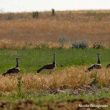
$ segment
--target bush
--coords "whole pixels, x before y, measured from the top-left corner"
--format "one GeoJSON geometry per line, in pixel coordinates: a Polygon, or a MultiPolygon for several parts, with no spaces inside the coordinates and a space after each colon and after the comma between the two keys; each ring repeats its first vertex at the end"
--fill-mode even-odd
{"type": "Polygon", "coordinates": [[[88,48],[88,43],[85,41],[77,41],[73,43],[72,44],[72,48],[79,48],[83,49],[88,48]]]}
{"type": "Polygon", "coordinates": [[[7,13],[6,20],[11,20],[15,17],[14,16],[12,13],[9,13],[8,15],[7,13]]]}
{"type": "Polygon", "coordinates": [[[55,16],[55,11],[56,10],[52,9],[52,16],[55,16]]]}
{"type": "Polygon", "coordinates": [[[96,42],[93,44],[93,48],[98,49],[104,48],[103,44],[100,42],[96,42]]]}
{"type": "Polygon", "coordinates": [[[37,11],[35,12],[33,12],[32,15],[33,18],[38,18],[39,14],[37,11]]]}
{"type": "Polygon", "coordinates": [[[61,36],[60,36],[58,40],[60,44],[60,47],[63,48],[66,42],[67,44],[68,41],[67,36],[63,35],[61,36]]]}

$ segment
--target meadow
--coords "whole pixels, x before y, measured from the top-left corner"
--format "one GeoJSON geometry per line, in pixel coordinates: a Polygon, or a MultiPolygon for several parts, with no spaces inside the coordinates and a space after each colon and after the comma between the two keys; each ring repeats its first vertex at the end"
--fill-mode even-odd
{"type": "MultiPolygon", "coordinates": [[[[90,42],[90,44],[96,42],[100,42],[104,43],[107,47],[110,47],[110,36],[109,38],[110,29],[109,31],[110,25],[110,20],[109,22],[110,16],[110,10],[94,11],[89,10],[91,11],[58,11],[56,12],[56,16],[51,16],[51,12],[39,12],[39,16],[38,18],[34,18],[32,17],[32,13],[12,13],[0,14],[0,41],[4,41],[0,43],[3,44],[5,40],[6,44],[7,44],[8,41],[10,45],[10,41],[13,48],[17,43],[18,47],[21,47],[23,45],[29,44],[30,45],[36,45],[39,43],[49,43],[47,42],[58,43],[59,41],[59,39],[64,38],[67,44],[78,40],[85,40],[88,42],[90,42]]],[[[0,45],[0,47],[4,47],[2,46],[0,45]]]]}
{"type": "Polygon", "coordinates": [[[9,68],[15,66],[16,62],[15,58],[18,57],[20,58],[19,64],[20,64],[21,71],[22,73],[29,72],[36,72],[38,68],[39,68],[44,65],[52,62],[53,60],[53,54],[56,53],[56,58],[57,68],[55,69],[64,69],[62,68],[67,67],[74,66],[72,67],[84,66],[88,66],[92,64],[96,63],[97,59],[97,58],[96,54],[99,53],[101,54],[101,62],[103,66],[103,67],[107,67],[105,66],[110,63],[110,58],[109,53],[110,55],[110,49],[91,49],[93,48],[85,49],[77,49],[71,48],[67,49],[55,48],[50,49],[48,48],[35,48],[31,49],[0,49],[0,60],[3,62],[0,62],[0,73],[2,73],[9,68]]]}
{"type": "MultiPolygon", "coordinates": [[[[78,104],[92,104],[90,103],[99,104],[105,104],[110,105],[110,69],[106,69],[106,65],[110,63],[110,39],[109,35],[110,31],[109,29],[110,25],[110,11],[105,10],[99,11],[93,11],[72,11],[56,12],[56,16],[51,16],[51,12],[40,12],[40,13],[38,18],[32,18],[32,13],[12,13],[0,14],[0,109],[3,110],[35,110],[39,109],[44,110],[64,110],[62,109],[75,110],[86,110],[86,108],[79,108],[78,104]],[[15,57],[20,57],[19,62],[20,70],[19,75],[13,76],[2,76],[2,73],[6,72],[10,68],[15,66],[16,62],[15,57]],[[37,70],[44,65],[52,62],[54,52],[56,55],[56,68],[50,74],[50,71],[42,71],[41,73],[37,73],[37,70]],[[97,59],[96,53],[100,53],[102,69],[98,70],[94,70],[90,72],[86,71],[88,67],[92,64],[96,63],[97,59]],[[81,41],[86,44],[87,42],[87,48],[75,48],[71,45],[77,41],[81,41]],[[99,48],[93,48],[93,43],[99,44],[99,48]]],[[[101,108],[101,110],[109,110],[110,106],[105,108],[101,108]]],[[[96,110],[99,108],[95,108],[96,110]]]]}
{"type": "MultiPolygon", "coordinates": [[[[0,49],[0,58],[1,62],[0,63],[0,73],[2,74],[8,69],[15,66],[16,62],[15,63],[15,58],[18,57],[20,58],[19,65],[21,70],[18,76],[0,76],[0,98],[1,102],[7,102],[6,105],[10,101],[9,105],[15,102],[17,103],[21,100],[29,100],[34,101],[32,104],[35,102],[39,105],[41,104],[43,108],[45,103],[51,104],[52,100],[55,103],[59,102],[66,103],[69,99],[71,103],[72,100],[78,100],[82,99],[88,102],[89,103],[92,101],[98,100],[102,98],[107,98],[110,96],[109,92],[110,90],[109,86],[110,80],[110,70],[105,68],[107,67],[106,66],[109,62],[110,56],[109,58],[110,50],[110,49],[95,49],[91,48],[83,49],[67,48],[69,49],[63,48],[48,48],[46,47],[42,48],[37,48],[15,49],[0,49]],[[56,53],[56,62],[57,66],[55,70],[50,74],[50,72],[48,71],[42,71],[41,73],[37,73],[37,69],[44,65],[52,62],[53,60],[53,53],[56,53]],[[101,70],[95,70],[90,72],[86,72],[88,66],[95,63],[97,59],[96,54],[98,53],[102,54],[101,55],[101,63],[103,67],[101,70]],[[94,80],[97,81],[91,86],[90,86],[94,80]]],[[[67,102],[67,106],[70,107],[70,104],[69,106],[67,102]]],[[[6,109],[7,105],[3,108],[6,109]]],[[[109,101],[108,98],[107,101],[109,101]]]]}

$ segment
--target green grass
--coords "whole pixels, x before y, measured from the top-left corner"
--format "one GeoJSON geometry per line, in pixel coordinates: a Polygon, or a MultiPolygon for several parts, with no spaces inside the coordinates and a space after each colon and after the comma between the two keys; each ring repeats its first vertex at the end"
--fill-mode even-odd
{"type": "Polygon", "coordinates": [[[64,67],[73,66],[77,66],[88,65],[92,64],[96,62],[96,53],[98,53],[98,51],[101,55],[101,61],[104,66],[109,63],[110,63],[110,49],[55,49],[41,48],[37,48],[35,49],[0,49],[0,73],[1,73],[5,72],[8,68],[13,67],[15,64],[15,59],[16,57],[20,57],[20,64],[21,72],[25,73],[26,72],[36,72],[36,70],[40,67],[45,64],[51,63],[52,61],[54,51],[56,54],[57,67],[60,68],[62,64],[64,67]]]}
{"type": "Polygon", "coordinates": [[[17,102],[23,100],[32,100],[38,103],[39,104],[41,104],[53,102],[54,102],[66,101],[71,100],[69,101],[77,99],[82,99],[89,102],[92,101],[94,101],[98,99],[104,98],[108,98],[110,97],[110,93],[108,92],[102,91],[98,93],[93,95],[87,94],[79,94],[78,96],[74,95],[71,95],[67,93],[50,94],[48,92],[44,91],[33,91],[24,93],[20,96],[18,94],[14,93],[10,93],[9,95],[1,93],[0,96],[0,100],[2,101],[13,102],[17,102]]]}
{"type": "MultiPolygon", "coordinates": [[[[75,105],[75,100],[77,102],[78,100],[81,101],[82,99],[82,104],[94,104],[98,105],[94,102],[99,99],[99,100],[103,98],[107,98],[107,100],[110,96],[110,93],[107,93],[103,91],[103,92],[97,95],[91,95],[83,94],[78,96],[72,95],[67,94],[67,93],[51,94],[43,92],[42,94],[42,92],[40,93],[34,92],[30,93],[26,93],[21,97],[20,97],[17,95],[12,93],[9,95],[1,95],[0,93],[0,101],[3,102],[8,103],[8,107],[6,108],[10,107],[11,108],[10,110],[12,110],[12,109],[12,108],[16,107],[17,104],[16,103],[22,102],[28,100],[32,100],[30,101],[35,102],[36,105],[42,108],[43,107],[44,107],[46,108],[42,110],[48,110],[48,105],[53,107],[52,104],[56,104],[64,102],[63,104],[65,104],[65,102],[70,103],[68,102],[74,102],[75,105]],[[10,106],[9,105],[10,103],[10,106]]],[[[107,103],[108,107],[103,109],[104,110],[108,110],[110,109],[110,105],[108,104],[107,103]]],[[[23,103],[21,107],[23,107],[26,109],[26,106],[28,109],[28,105],[25,105],[23,106],[23,103]]],[[[72,106],[69,107],[69,103],[68,105],[68,109],[69,108],[72,106]]],[[[67,103],[65,106],[66,109],[67,105],[67,103]]],[[[105,101],[103,105],[105,104],[106,105],[105,101]]],[[[99,106],[101,104],[100,102],[99,106]]],[[[16,110],[14,108],[13,110],[16,110]]],[[[76,103],[77,104],[79,103],[76,103]]]]}

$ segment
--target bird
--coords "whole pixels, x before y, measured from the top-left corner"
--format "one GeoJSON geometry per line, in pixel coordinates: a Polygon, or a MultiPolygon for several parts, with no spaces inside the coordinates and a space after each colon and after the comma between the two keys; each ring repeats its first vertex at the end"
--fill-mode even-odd
{"type": "Polygon", "coordinates": [[[94,69],[101,69],[102,68],[100,59],[100,55],[101,54],[97,53],[97,63],[96,64],[92,64],[90,67],[89,66],[87,70],[90,71],[94,69]]]}
{"type": "Polygon", "coordinates": [[[18,62],[19,58],[16,58],[16,66],[13,68],[8,69],[5,73],[2,74],[3,76],[7,75],[11,75],[18,74],[20,70],[19,65],[19,60],[18,62]]]}
{"type": "Polygon", "coordinates": [[[55,52],[53,55],[53,62],[50,64],[45,65],[41,67],[41,68],[37,70],[37,73],[39,73],[43,70],[51,70],[55,69],[56,65],[56,63],[55,52]]]}

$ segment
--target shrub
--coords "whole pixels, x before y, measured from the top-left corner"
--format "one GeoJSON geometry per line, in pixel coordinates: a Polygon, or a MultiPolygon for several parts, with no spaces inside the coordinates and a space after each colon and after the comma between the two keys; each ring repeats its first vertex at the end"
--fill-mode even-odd
{"type": "Polygon", "coordinates": [[[100,42],[96,42],[93,44],[93,48],[98,49],[104,48],[103,44],[100,42]]]}
{"type": "Polygon", "coordinates": [[[88,43],[85,41],[77,41],[73,43],[72,44],[72,48],[79,48],[83,49],[88,48],[88,43]]]}
{"type": "Polygon", "coordinates": [[[56,10],[52,9],[52,16],[55,16],[55,11],[56,10]]]}
{"type": "Polygon", "coordinates": [[[11,20],[15,17],[14,16],[12,13],[9,13],[8,15],[7,13],[6,20],[11,20]]]}
{"type": "Polygon", "coordinates": [[[32,15],[33,18],[38,18],[39,14],[37,11],[35,12],[33,12],[32,15]]]}
{"type": "Polygon", "coordinates": [[[59,37],[58,41],[59,41],[61,49],[62,48],[63,48],[65,44],[68,40],[64,34],[63,36],[59,37]]]}

